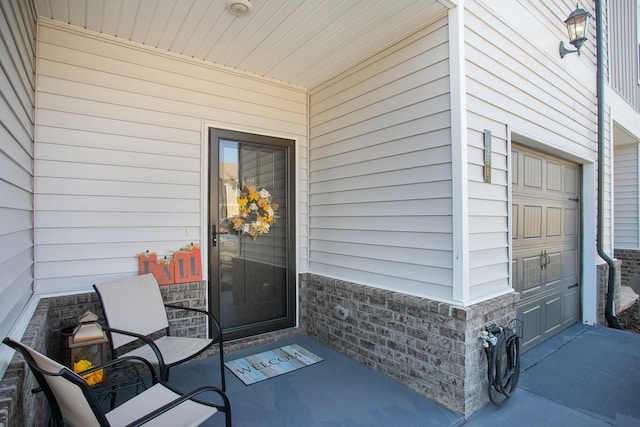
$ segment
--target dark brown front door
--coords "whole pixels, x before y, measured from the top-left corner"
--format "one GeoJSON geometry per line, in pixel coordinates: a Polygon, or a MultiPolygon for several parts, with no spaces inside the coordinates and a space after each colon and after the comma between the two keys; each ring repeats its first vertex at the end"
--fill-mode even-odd
{"type": "Polygon", "coordinates": [[[220,320],[226,340],[263,333],[295,325],[296,305],[295,235],[295,222],[294,141],[252,134],[215,129],[210,129],[210,262],[209,274],[211,309],[220,320]]]}

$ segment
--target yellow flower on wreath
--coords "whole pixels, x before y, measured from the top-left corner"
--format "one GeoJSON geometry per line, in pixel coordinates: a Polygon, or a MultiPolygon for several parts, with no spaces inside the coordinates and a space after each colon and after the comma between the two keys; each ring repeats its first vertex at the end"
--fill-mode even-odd
{"type": "Polygon", "coordinates": [[[239,207],[239,214],[230,219],[234,230],[244,234],[248,234],[255,241],[259,234],[267,234],[277,217],[276,215],[279,205],[273,201],[271,193],[265,188],[259,188],[254,184],[250,182],[245,182],[241,188],[238,195],[237,200],[239,207]]]}

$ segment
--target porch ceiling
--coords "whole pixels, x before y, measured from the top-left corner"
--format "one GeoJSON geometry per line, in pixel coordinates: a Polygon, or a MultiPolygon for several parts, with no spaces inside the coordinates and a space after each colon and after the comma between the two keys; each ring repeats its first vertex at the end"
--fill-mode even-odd
{"type": "Polygon", "coordinates": [[[225,66],[264,77],[308,88],[316,86],[334,75],[391,44],[443,14],[456,4],[457,0],[253,0],[253,11],[246,17],[236,17],[225,10],[225,0],[35,0],[36,11],[39,16],[205,61],[225,66]]]}

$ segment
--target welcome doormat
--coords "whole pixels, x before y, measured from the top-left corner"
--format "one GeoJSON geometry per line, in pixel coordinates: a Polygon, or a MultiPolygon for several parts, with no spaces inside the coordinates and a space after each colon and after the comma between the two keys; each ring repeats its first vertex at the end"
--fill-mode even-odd
{"type": "Polygon", "coordinates": [[[225,362],[225,366],[235,374],[245,385],[250,385],[271,378],[317,363],[324,359],[296,344],[292,344],[287,346],[234,360],[229,362],[225,362]]]}

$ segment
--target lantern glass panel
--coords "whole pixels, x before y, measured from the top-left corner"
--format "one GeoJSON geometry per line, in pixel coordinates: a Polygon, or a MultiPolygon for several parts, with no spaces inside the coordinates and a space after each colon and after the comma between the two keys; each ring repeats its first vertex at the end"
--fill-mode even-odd
{"type": "MultiPolygon", "coordinates": [[[[77,372],[81,371],[104,364],[108,359],[108,340],[105,334],[102,339],[77,343],[74,344],[73,337],[69,337],[70,363],[70,368],[77,372]]],[[[83,376],[91,386],[103,381],[103,376],[104,372],[101,370],[95,374],[87,376],[83,376]]]]}

